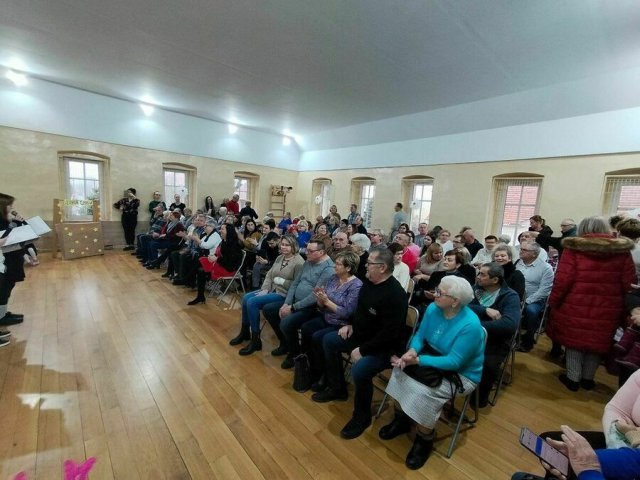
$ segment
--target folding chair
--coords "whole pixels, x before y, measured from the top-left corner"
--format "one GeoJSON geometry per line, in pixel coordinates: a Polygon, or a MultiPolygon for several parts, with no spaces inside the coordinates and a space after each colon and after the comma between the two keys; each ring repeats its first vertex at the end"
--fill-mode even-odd
{"type": "Polygon", "coordinates": [[[549,297],[547,297],[544,308],[541,315],[538,327],[536,331],[534,336],[534,340],[536,343],[541,334],[544,333],[546,325],[549,315],[549,297]]]}
{"type": "MultiPolygon", "coordinates": [[[[405,325],[411,329],[411,334],[407,343],[407,347],[416,330],[419,323],[419,313],[416,307],[410,306],[408,308],[405,325]]],[[[387,400],[388,396],[384,389],[374,384],[374,388],[384,392],[384,396],[376,413],[375,418],[379,418],[387,400]]],[[[390,370],[386,370],[378,374],[377,378],[385,385],[389,382],[389,376],[388,371],[390,370]]]]}
{"type": "MultiPolygon", "coordinates": [[[[450,401],[450,407],[449,414],[454,413],[458,416],[458,420],[455,424],[455,428],[450,441],[446,456],[447,458],[451,458],[460,432],[463,424],[467,425],[469,429],[474,427],[479,417],[479,383],[473,390],[464,396],[464,402],[460,412],[455,412],[455,400],[457,396],[457,391],[450,401]],[[473,406],[474,414],[474,418],[466,418],[466,412],[473,394],[475,397],[475,405],[473,406]]],[[[442,416],[441,415],[440,420],[450,426],[454,426],[453,422],[442,416]]],[[[483,326],[484,341],[485,347],[487,341],[488,335],[486,330],[483,326]]]]}
{"type": "Polygon", "coordinates": [[[510,341],[509,347],[509,351],[502,363],[500,367],[500,373],[493,396],[489,403],[494,407],[497,403],[497,399],[502,386],[503,385],[509,385],[513,382],[515,361],[516,353],[519,342],[521,317],[516,329],[510,341]],[[509,376],[505,379],[507,368],[509,368],[509,376]]]}
{"type": "Polygon", "coordinates": [[[412,297],[415,287],[415,282],[413,278],[410,278],[407,287],[406,291],[407,293],[408,301],[410,304],[412,297]]]}
{"type": "MultiPolygon", "coordinates": [[[[212,297],[217,292],[219,292],[217,305],[220,306],[222,302],[232,285],[234,285],[236,295],[240,294],[238,290],[238,281],[242,289],[243,296],[246,292],[242,275],[241,270],[246,258],[246,251],[242,250],[242,258],[239,268],[230,276],[220,277],[212,281],[211,285],[209,287],[209,296],[212,297]],[[226,281],[226,286],[223,291],[221,287],[226,281]]],[[[233,308],[234,303],[238,300],[234,295],[233,299],[229,305],[229,309],[233,308]]]]}

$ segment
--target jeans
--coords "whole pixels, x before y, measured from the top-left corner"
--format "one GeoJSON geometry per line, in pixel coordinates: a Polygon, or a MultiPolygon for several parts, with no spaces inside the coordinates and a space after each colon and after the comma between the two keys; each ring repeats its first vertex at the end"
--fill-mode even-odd
{"type": "MultiPolygon", "coordinates": [[[[371,405],[373,394],[373,378],[380,372],[390,367],[390,355],[367,355],[352,365],[351,373],[355,388],[354,406],[353,417],[359,421],[365,423],[371,422],[371,405]]],[[[325,365],[328,388],[343,391],[346,387],[342,366],[342,352],[349,353],[363,342],[358,342],[351,337],[345,340],[340,337],[337,331],[326,333],[323,339],[323,348],[325,356],[325,365]]]]}
{"type": "Polygon", "coordinates": [[[536,302],[530,303],[525,306],[522,319],[522,325],[525,331],[521,338],[521,343],[524,347],[531,348],[534,344],[535,333],[540,325],[541,315],[544,309],[546,301],[544,299],[536,302]]]}
{"type": "Polygon", "coordinates": [[[289,355],[294,357],[300,353],[300,344],[298,340],[298,331],[305,323],[313,318],[317,313],[316,307],[314,306],[292,312],[280,321],[280,328],[287,342],[289,350],[289,355]]]}
{"type": "Polygon", "coordinates": [[[329,324],[324,319],[324,315],[321,313],[305,323],[301,328],[301,351],[308,355],[313,381],[319,380],[324,372],[324,362],[323,339],[326,334],[337,330],[342,326],[329,324]]]}
{"type": "Polygon", "coordinates": [[[259,291],[253,291],[255,292],[250,292],[245,295],[242,302],[242,326],[250,326],[252,332],[260,332],[260,310],[267,305],[271,305],[271,308],[280,308],[284,302],[285,298],[281,295],[276,293],[269,293],[262,295],[258,295],[259,291]]]}

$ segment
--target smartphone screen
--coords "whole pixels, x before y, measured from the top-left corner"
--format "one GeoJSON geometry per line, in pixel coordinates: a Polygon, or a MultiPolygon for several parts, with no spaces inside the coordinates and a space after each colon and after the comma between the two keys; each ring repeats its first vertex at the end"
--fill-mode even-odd
{"type": "Polygon", "coordinates": [[[523,446],[564,475],[568,475],[569,469],[569,460],[566,456],[550,445],[543,439],[524,426],[521,431],[520,442],[523,446]]]}

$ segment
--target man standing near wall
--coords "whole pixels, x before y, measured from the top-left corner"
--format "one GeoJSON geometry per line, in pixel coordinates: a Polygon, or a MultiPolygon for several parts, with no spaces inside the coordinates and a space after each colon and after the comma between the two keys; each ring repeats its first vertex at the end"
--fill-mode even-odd
{"type": "Polygon", "coordinates": [[[360,215],[357,211],[357,205],[355,204],[351,204],[350,208],[350,212],[347,218],[348,224],[352,224],[352,225],[356,223],[356,217],[360,215]]]}
{"type": "Polygon", "coordinates": [[[397,233],[399,227],[401,223],[408,223],[409,219],[407,213],[403,211],[403,204],[399,202],[396,203],[394,208],[395,212],[393,218],[393,223],[391,228],[391,232],[389,238],[393,239],[397,233]]]}

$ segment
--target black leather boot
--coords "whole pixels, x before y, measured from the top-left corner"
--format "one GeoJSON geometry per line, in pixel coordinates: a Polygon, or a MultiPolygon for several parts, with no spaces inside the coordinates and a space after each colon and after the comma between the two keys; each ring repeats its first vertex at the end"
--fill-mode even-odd
{"type": "Polygon", "coordinates": [[[394,438],[402,434],[409,432],[411,428],[411,420],[404,412],[396,410],[392,422],[382,427],[379,432],[379,437],[384,440],[389,440],[394,438]]]}
{"type": "Polygon", "coordinates": [[[243,348],[238,351],[241,356],[246,356],[251,354],[257,351],[262,351],[262,344],[259,332],[251,332],[251,339],[250,343],[243,348]]]}
{"type": "Polygon", "coordinates": [[[251,339],[250,329],[248,325],[242,325],[240,333],[235,337],[229,341],[229,344],[233,346],[238,345],[247,340],[251,339]]]}
{"type": "Polygon", "coordinates": [[[433,447],[435,432],[434,432],[428,437],[426,437],[417,432],[414,443],[406,458],[405,464],[409,469],[416,470],[420,468],[425,464],[431,453],[433,447]]]}

